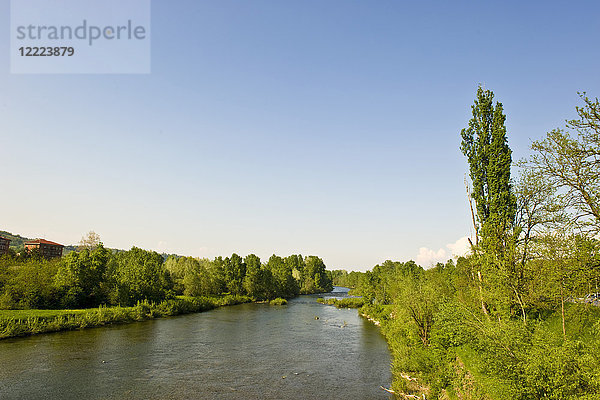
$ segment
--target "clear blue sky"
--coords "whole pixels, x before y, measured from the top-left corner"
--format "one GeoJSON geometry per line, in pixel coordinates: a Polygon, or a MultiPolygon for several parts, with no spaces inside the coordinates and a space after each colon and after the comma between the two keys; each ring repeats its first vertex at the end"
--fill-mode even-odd
{"type": "Polygon", "coordinates": [[[595,1],[422,1],[187,1],[152,1],[152,74],[145,75],[11,75],[9,71],[9,1],[1,0],[0,79],[0,230],[72,244],[90,229],[98,232],[108,247],[129,248],[134,245],[156,251],[203,257],[255,253],[265,260],[272,254],[319,254],[329,268],[368,269],[385,259],[404,260],[419,258],[422,263],[452,255],[448,245],[470,234],[470,219],[463,181],[468,166],[459,150],[461,129],[466,126],[477,86],[481,82],[504,104],[513,159],[527,156],[529,143],[573,116],[579,90],[600,97],[599,3],[595,1]]]}

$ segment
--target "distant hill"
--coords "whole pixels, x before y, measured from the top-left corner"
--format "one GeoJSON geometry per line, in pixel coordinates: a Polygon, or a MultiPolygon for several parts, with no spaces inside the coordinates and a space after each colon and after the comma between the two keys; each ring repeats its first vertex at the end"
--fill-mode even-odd
{"type": "Polygon", "coordinates": [[[19,235],[14,235],[8,232],[4,231],[0,231],[0,236],[1,236],[5,238],[10,239],[10,248],[14,249],[15,250],[21,249],[24,247],[24,243],[27,241],[32,240],[31,238],[26,238],[19,235]]]}

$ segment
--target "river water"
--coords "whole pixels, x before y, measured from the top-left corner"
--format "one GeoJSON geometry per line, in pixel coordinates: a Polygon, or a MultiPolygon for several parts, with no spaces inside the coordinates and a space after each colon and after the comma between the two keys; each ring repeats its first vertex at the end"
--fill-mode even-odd
{"type": "MultiPolygon", "coordinates": [[[[386,399],[390,396],[378,387],[391,385],[390,357],[386,343],[378,328],[357,315],[356,310],[342,310],[316,303],[317,295],[295,298],[285,306],[270,306],[266,304],[247,304],[224,307],[207,312],[117,326],[41,335],[0,341],[0,399],[299,399],[386,399]]],[[[344,297],[348,289],[336,288],[329,296],[344,297]]]]}

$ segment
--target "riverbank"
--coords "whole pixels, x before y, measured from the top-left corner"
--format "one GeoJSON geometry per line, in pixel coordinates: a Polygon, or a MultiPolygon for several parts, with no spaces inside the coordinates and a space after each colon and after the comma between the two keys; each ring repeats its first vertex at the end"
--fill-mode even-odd
{"type": "MultiPolygon", "coordinates": [[[[392,373],[393,379],[391,392],[399,399],[428,399],[432,392],[428,382],[416,371],[407,371],[399,366],[405,364],[404,359],[406,355],[403,345],[398,340],[398,331],[403,329],[395,323],[394,305],[377,305],[367,304],[358,310],[359,315],[381,328],[381,332],[386,340],[392,357],[392,373]]],[[[452,361],[449,361],[452,369],[452,387],[448,390],[443,390],[439,393],[435,394],[433,398],[445,400],[492,400],[489,396],[482,391],[470,370],[457,354],[452,361]]]]}
{"type": "Polygon", "coordinates": [[[69,310],[0,310],[0,339],[26,336],[43,333],[99,327],[114,324],[120,324],[206,311],[223,306],[247,303],[252,301],[251,297],[245,296],[224,295],[226,296],[212,296],[194,297],[178,296],[177,298],[156,303],[143,301],[132,307],[110,307],[102,306],[91,309],[69,310]]]}
{"type": "MultiPolygon", "coordinates": [[[[395,359],[404,356],[398,350],[395,345],[394,336],[394,328],[392,322],[394,318],[394,305],[380,305],[366,304],[359,308],[358,314],[380,328],[381,332],[386,340],[392,357],[392,375],[393,379],[391,389],[381,388],[395,395],[396,398],[405,399],[426,399],[430,391],[428,387],[421,382],[421,380],[403,371],[398,370],[395,365],[395,359]]],[[[442,398],[446,400],[451,399],[447,396],[442,398]]]]}
{"type": "MultiPolygon", "coordinates": [[[[21,337],[44,333],[100,327],[113,324],[122,324],[160,318],[207,311],[218,307],[253,302],[252,297],[240,295],[224,295],[222,296],[203,296],[199,297],[181,296],[158,303],[150,302],[145,300],[132,307],[104,306],[88,309],[59,310],[47,309],[0,310],[0,340],[15,337],[21,337]]],[[[287,305],[287,299],[278,298],[273,300],[264,302],[273,305],[287,305]]]]}
{"type": "MultiPolygon", "coordinates": [[[[514,393],[521,389],[490,367],[495,360],[489,358],[474,342],[465,342],[446,348],[429,346],[421,347],[407,341],[407,336],[411,334],[410,330],[397,315],[398,311],[397,305],[365,305],[358,311],[361,316],[381,327],[381,331],[387,341],[392,358],[392,388],[398,398],[413,399],[421,399],[423,395],[431,399],[454,400],[508,400],[517,398],[514,393]],[[443,386],[438,383],[443,379],[443,386]]],[[[562,318],[559,310],[542,321],[530,322],[526,329],[533,331],[531,342],[517,349],[514,358],[519,357],[533,364],[534,372],[539,374],[534,382],[524,382],[530,385],[535,384],[541,387],[540,392],[545,389],[543,385],[553,385],[552,381],[542,379],[538,376],[550,377],[559,376],[561,380],[577,381],[577,375],[592,376],[596,375],[599,344],[597,332],[600,325],[600,310],[594,307],[571,303],[565,310],[565,319],[570,337],[565,338],[562,328],[562,318]],[[557,362],[551,366],[556,372],[549,367],[547,359],[557,362]]],[[[442,332],[447,335],[466,334],[464,327],[454,332],[442,332]]],[[[598,398],[595,394],[591,397],[573,394],[572,398],[598,398]]],[[[509,342],[504,346],[515,346],[515,341],[509,342]]]]}

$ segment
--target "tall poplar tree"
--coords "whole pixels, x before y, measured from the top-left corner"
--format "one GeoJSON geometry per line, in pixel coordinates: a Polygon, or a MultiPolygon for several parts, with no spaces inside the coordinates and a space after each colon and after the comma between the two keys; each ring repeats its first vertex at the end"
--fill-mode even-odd
{"type": "Polygon", "coordinates": [[[494,104],[494,93],[479,87],[472,111],[472,116],[467,127],[461,131],[462,140],[461,150],[468,160],[473,189],[471,196],[475,202],[476,214],[476,233],[480,239],[477,253],[478,267],[477,277],[483,312],[487,314],[490,305],[498,311],[512,312],[517,306],[525,319],[522,297],[523,287],[523,271],[518,269],[515,260],[515,224],[517,201],[511,183],[511,173],[512,153],[508,145],[503,106],[499,101],[494,104]]]}
{"type": "Polygon", "coordinates": [[[467,127],[461,131],[462,140],[461,150],[468,160],[470,169],[470,176],[473,186],[472,196],[476,205],[477,230],[484,242],[492,240],[497,244],[503,241],[505,233],[514,227],[516,211],[516,198],[512,189],[510,174],[512,154],[508,144],[503,107],[500,101],[493,105],[494,94],[489,90],[483,90],[480,86],[477,91],[477,97],[472,108],[472,117],[467,127]]]}

